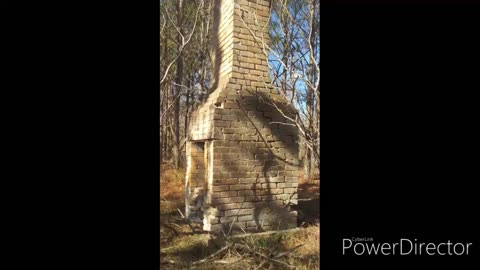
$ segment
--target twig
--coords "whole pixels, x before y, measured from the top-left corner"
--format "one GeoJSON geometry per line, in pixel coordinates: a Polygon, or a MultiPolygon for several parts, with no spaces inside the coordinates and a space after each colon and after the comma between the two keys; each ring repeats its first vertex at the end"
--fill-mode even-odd
{"type": "Polygon", "coordinates": [[[203,259],[192,263],[192,265],[195,265],[203,263],[216,256],[222,252],[226,250],[232,246],[229,244],[227,244],[227,245],[207,257],[203,259]]]}
{"type": "Polygon", "coordinates": [[[292,252],[300,247],[304,245],[305,244],[300,244],[302,245],[299,245],[291,249],[284,252],[282,252],[278,254],[273,257],[274,258],[276,259],[291,253],[292,252]]]}
{"type": "Polygon", "coordinates": [[[253,253],[262,257],[268,260],[269,261],[275,262],[286,266],[291,268],[295,268],[295,266],[290,265],[286,263],[280,261],[273,258],[271,258],[265,255],[255,251],[253,251],[253,253]]]}
{"type": "Polygon", "coordinates": [[[186,218],[185,217],[181,211],[181,210],[177,208],[177,210],[180,214],[183,220],[185,220],[187,224],[195,235],[196,232],[194,228],[191,224],[191,221],[186,218]]]}
{"type": "Polygon", "coordinates": [[[314,200],[319,198],[307,198],[305,199],[297,199],[297,201],[309,201],[314,200]]]}
{"type": "Polygon", "coordinates": [[[182,229],[182,227],[175,223],[168,223],[169,225],[173,225],[181,229],[182,229]]]}
{"type": "Polygon", "coordinates": [[[162,227],[164,227],[173,231],[176,236],[179,236],[178,232],[172,227],[167,224],[163,223],[160,224],[164,226],[162,227]]]}
{"type": "Polygon", "coordinates": [[[220,260],[213,261],[213,263],[226,264],[234,264],[242,260],[243,258],[244,257],[240,258],[234,261],[230,261],[220,260]]]}
{"type": "Polygon", "coordinates": [[[235,220],[233,220],[231,224],[228,232],[227,235],[230,235],[232,227],[233,227],[235,220]]]}
{"type": "Polygon", "coordinates": [[[180,214],[183,219],[185,219],[185,217],[181,211],[181,210],[177,208],[177,210],[180,214]]]}
{"type": "Polygon", "coordinates": [[[169,263],[172,264],[176,264],[176,262],[172,260],[164,260],[159,263],[161,264],[165,264],[169,263]]]}
{"type": "Polygon", "coordinates": [[[262,261],[262,263],[257,267],[253,269],[256,270],[257,270],[261,268],[262,267],[264,267],[262,266],[268,262],[266,261],[262,261]]]}

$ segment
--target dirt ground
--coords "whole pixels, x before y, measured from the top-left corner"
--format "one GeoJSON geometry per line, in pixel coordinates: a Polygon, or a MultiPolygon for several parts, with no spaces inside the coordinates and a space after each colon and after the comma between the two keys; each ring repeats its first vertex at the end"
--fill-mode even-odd
{"type": "Polygon", "coordinates": [[[160,234],[161,269],[303,269],[319,269],[320,235],[319,186],[319,179],[311,179],[306,181],[300,176],[298,189],[299,199],[298,205],[293,208],[299,212],[298,219],[298,228],[294,230],[270,233],[266,235],[245,235],[237,239],[228,234],[220,235],[213,235],[203,232],[201,224],[188,222],[183,217],[184,205],[183,201],[184,183],[184,173],[162,164],[160,184],[160,217],[161,221],[160,234]]]}

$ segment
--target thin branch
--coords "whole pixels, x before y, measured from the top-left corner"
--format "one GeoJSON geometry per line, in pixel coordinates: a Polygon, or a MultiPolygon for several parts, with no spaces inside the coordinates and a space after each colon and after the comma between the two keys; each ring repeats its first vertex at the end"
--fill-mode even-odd
{"type": "MultiPolygon", "coordinates": [[[[169,64],[160,82],[160,84],[163,84],[169,71],[171,67],[177,60],[182,54],[183,51],[185,47],[190,41],[192,37],[195,32],[195,30],[200,11],[200,7],[203,5],[200,5],[199,9],[197,9],[194,23],[193,28],[187,40],[185,42],[184,36],[180,34],[182,38],[182,44],[177,55],[169,64]]],[[[170,18],[170,20],[178,32],[179,30],[172,20],[170,18]]],[[[169,17],[168,12],[167,13],[167,17],[169,17]]]]}

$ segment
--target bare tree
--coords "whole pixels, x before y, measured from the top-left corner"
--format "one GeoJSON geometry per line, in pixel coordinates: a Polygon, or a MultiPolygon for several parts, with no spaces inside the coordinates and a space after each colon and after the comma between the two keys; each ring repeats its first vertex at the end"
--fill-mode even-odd
{"type": "Polygon", "coordinates": [[[204,90],[209,81],[208,67],[209,59],[207,48],[209,48],[208,40],[209,34],[210,10],[212,6],[212,0],[195,0],[183,1],[165,0],[161,3],[160,30],[160,89],[161,93],[160,114],[160,121],[161,139],[160,146],[163,150],[162,161],[171,163],[177,168],[182,167],[184,158],[184,151],[189,113],[198,99],[199,92],[204,90]]]}
{"type": "Polygon", "coordinates": [[[263,48],[263,53],[267,56],[272,81],[268,84],[264,81],[259,81],[269,87],[273,87],[289,101],[290,105],[297,109],[295,118],[286,116],[281,108],[276,109],[292,123],[274,123],[276,124],[293,125],[297,127],[302,138],[304,148],[302,152],[306,177],[310,177],[312,168],[320,163],[320,131],[319,127],[320,119],[320,49],[319,51],[320,41],[318,30],[319,26],[319,1],[313,0],[279,0],[272,1],[270,21],[270,37],[258,36],[255,30],[258,24],[246,22],[242,17],[243,23],[258,44],[263,48]]]}
{"type": "MultiPolygon", "coordinates": [[[[295,116],[289,118],[290,123],[270,123],[296,126],[301,136],[301,157],[304,162],[306,176],[310,177],[312,168],[320,163],[320,54],[319,15],[319,0],[272,0],[269,20],[270,24],[269,36],[257,36],[261,31],[257,31],[258,23],[253,12],[253,19],[243,22],[268,59],[271,80],[260,80],[259,82],[276,89],[296,110],[295,116]]],[[[161,0],[160,28],[161,68],[160,66],[161,114],[160,120],[161,128],[161,144],[164,154],[162,158],[178,166],[182,163],[189,119],[189,113],[198,102],[208,93],[211,82],[211,41],[213,0],[161,0]]],[[[285,116],[281,109],[276,107],[285,116]]]]}

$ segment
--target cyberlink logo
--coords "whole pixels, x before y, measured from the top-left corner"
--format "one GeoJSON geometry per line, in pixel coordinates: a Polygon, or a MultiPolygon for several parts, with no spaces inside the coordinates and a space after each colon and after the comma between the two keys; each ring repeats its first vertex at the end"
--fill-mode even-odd
{"type": "Polygon", "coordinates": [[[401,238],[398,242],[388,243],[389,242],[381,243],[375,243],[372,238],[361,238],[356,237],[349,239],[343,239],[343,255],[349,254],[362,255],[399,255],[403,256],[408,255],[430,255],[428,256],[437,255],[469,255],[470,249],[473,243],[452,243],[449,239],[447,242],[437,243],[433,243],[417,242],[417,238],[413,240],[401,238]]]}

